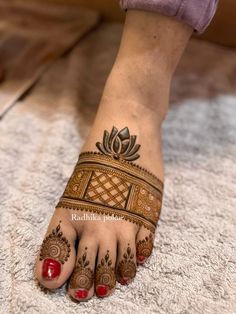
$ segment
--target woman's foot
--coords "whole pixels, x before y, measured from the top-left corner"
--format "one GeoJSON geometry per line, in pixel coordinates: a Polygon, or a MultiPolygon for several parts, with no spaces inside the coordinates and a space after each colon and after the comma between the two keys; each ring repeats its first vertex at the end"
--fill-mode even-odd
{"type": "Polygon", "coordinates": [[[100,297],[109,296],[113,291],[117,281],[125,285],[129,284],[135,277],[137,264],[143,264],[150,255],[153,247],[155,225],[136,215],[129,215],[132,210],[132,204],[126,205],[136,196],[130,196],[134,193],[134,188],[140,185],[143,198],[138,199],[137,205],[140,213],[145,210],[147,219],[152,219],[152,212],[158,216],[161,203],[162,183],[143,170],[135,166],[130,166],[130,163],[134,163],[133,159],[137,160],[136,164],[150,171],[155,169],[155,174],[163,181],[163,174],[160,144],[160,132],[155,122],[151,117],[151,111],[139,112],[130,104],[129,109],[119,106],[120,110],[113,117],[107,118],[107,114],[117,109],[117,105],[109,105],[103,104],[100,108],[96,121],[81,155],[79,169],[76,168],[65,191],[63,201],[59,202],[51,221],[36,264],[36,276],[43,286],[50,289],[56,289],[68,281],[68,292],[71,297],[80,301],[88,300],[95,294],[100,297]],[[120,142],[122,147],[129,147],[129,153],[119,154],[115,142],[115,136],[120,142]],[[136,175],[151,181],[157,187],[157,191],[144,182],[136,179],[136,175]],[[134,135],[138,136],[131,146],[131,139],[134,135]],[[73,200],[77,197],[84,200],[80,203],[73,200]],[[107,123],[99,121],[101,117],[106,118],[107,123]],[[105,127],[107,138],[103,140],[105,127]],[[96,204],[95,208],[90,211],[90,207],[96,204]],[[125,211],[124,208],[129,208],[130,212],[125,211]],[[135,109],[137,117],[133,115],[135,109]],[[88,178],[85,176],[88,171],[88,178]]]}
{"type": "Polygon", "coordinates": [[[68,281],[68,292],[71,297],[80,301],[86,301],[95,294],[100,297],[108,296],[114,291],[116,283],[127,284],[135,277],[137,264],[143,264],[150,255],[153,245],[155,225],[160,211],[163,175],[163,164],[161,150],[161,126],[167,112],[170,81],[176,65],[192,32],[191,28],[170,18],[153,13],[138,11],[128,11],[120,48],[117,58],[106,84],[94,125],[81,152],[97,152],[95,153],[82,154],[79,162],[55,211],[50,223],[36,263],[36,277],[43,286],[49,289],[56,289],[68,281]],[[121,216],[125,219],[108,219],[121,216]],[[108,215],[114,212],[114,217],[108,215]],[[109,217],[105,222],[103,217],[109,217]]]}

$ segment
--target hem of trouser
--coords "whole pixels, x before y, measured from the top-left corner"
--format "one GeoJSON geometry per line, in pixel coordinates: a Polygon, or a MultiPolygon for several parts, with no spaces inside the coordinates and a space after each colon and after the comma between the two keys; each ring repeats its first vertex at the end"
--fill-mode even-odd
{"type": "Polygon", "coordinates": [[[204,32],[204,31],[210,23],[216,11],[218,0],[204,0],[197,4],[199,8],[200,6],[199,14],[194,17],[194,16],[190,13],[195,11],[196,4],[195,0],[182,0],[182,2],[180,5],[179,10],[176,16],[177,19],[182,21],[185,22],[190,25],[200,34],[204,32]]]}
{"type": "Polygon", "coordinates": [[[125,10],[132,9],[142,10],[156,12],[163,14],[163,15],[173,17],[180,21],[185,23],[192,27],[197,33],[202,33],[207,27],[210,23],[215,13],[218,4],[218,0],[202,0],[201,6],[198,1],[197,5],[195,0],[180,0],[176,8],[176,2],[173,1],[173,8],[171,11],[169,5],[168,9],[168,13],[165,6],[163,6],[163,0],[153,0],[151,3],[147,1],[137,0],[138,1],[132,0],[120,0],[120,4],[121,8],[125,10]],[[199,14],[194,16],[195,7],[198,6],[198,10],[199,14]],[[199,11],[199,5],[202,8],[199,11]]]}
{"type": "Polygon", "coordinates": [[[215,0],[213,4],[212,3],[211,4],[212,0],[209,0],[206,10],[205,14],[206,15],[201,18],[200,19],[197,27],[198,33],[203,33],[205,30],[209,25],[216,12],[219,0],[215,0]]]}

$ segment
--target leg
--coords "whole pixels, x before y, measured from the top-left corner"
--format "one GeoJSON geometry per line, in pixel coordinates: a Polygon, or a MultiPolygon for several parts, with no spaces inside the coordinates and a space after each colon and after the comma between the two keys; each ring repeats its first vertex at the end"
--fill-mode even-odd
{"type": "Polygon", "coordinates": [[[81,152],[101,152],[96,155],[90,154],[100,160],[95,166],[91,161],[86,163],[87,154],[81,155],[79,165],[71,178],[64,194],[56,209],[48,228],[47,234],[36,262],[36,276],[42,285],[50,289],[58,288],[66,282],[70,277],[68,293],[77,300],[86,300],[92,297],[94,293],[101,297],[109,295],[114,290],[116,280],[123,284],[127,284],[134,278],[136,271],[136,262],[141,265],[151,253],[154,234],[154,230],[144,215],[144,206],[149,212],[152,208],[159,208],[159,195],[155,189],[160,181],[136,166],[144,167],[162,181],[164,177],[161,150],[161,126],[168,109],[169,88],[173,73],[192,32],[191,27],[164,16],[154,13],[133,10],[128,11],[120,47],[116,60],[105,86],[97,115],[89,136],[81,152]],[[120,137],[116,134],[116,141],[108,139],[107,144],[114,148],[115,152],[112,157],[107,155],[102,140],[104,130],[110,131],[114,125],[119,130],[124,129],[120,137]],[[136,191],[131,189],[137,182],[145,185],[150,199],[141,198],[142,191],[147,192],[140,187],[140,194],[141,206],[137,201],[137,208],[132,207],[131,191],[135,195],[136,191]],[[108,219],[104,221],[102,213],[115,212],[117,219],[122,208],[125,219],[115,220],[108,219]],[[140,146],[134,146],[133,153],[127,153],[130,142],[129,133],[137,136],[137,142],[140,146]],[[91,210],[88,214],[97,213],[95,220],[83,220],[85,209],[91,210]],[[123,162],[124,158],[129,158],[129,163],[123,162]],[[74,246],[78,237],[78,248],[74,246]],[[130,215],[135,209],[136,215],[130,215]],[[126,211],[129,205],[131,211],[126,211]],[[143,216],[139,215],[138,208],[143,216]],[[93,167],[93,171],[88,170],[93,167]]]}
{"type": "Polygon", "coordinates": [[[141,142],[142,152],[139,162],[141,165],[158,174],[159,178],[163,180],[163,171],[162,162],[156,162],[161,159],[160,142],[160,128],[163,121],[168,110],[169,89],[172,76],[177,64],[192,33],[192,28],[171,18],[154,13],[134,10],[128,11],[127,15],[120,47],[115,63],[109,76],[107,81],[93,128],[83,150],[92,150],[99,134],[103,134],[104,129],[111,129],[111,121],[116,126],[128,125],[133,132],[139,136],[144,135],[143,139],[145,143],[141,142]],[[149,160],[145,157],[150,156],[149,160]]]}

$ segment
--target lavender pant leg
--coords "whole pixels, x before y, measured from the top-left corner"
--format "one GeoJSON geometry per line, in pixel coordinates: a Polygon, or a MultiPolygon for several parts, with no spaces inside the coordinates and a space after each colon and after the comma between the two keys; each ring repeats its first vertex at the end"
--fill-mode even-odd
{"type": "Polygon", "coordinates": [[[202,33],[206,28],[209,24],[215,13],[218,4],[218,0],[120,0],[120,4],[121,8],[126,9],[138,9],[150,11],[158,12],[165,15],[174,17],[181,21],[186,23],[193,27],[198,33],[202,33]]]}

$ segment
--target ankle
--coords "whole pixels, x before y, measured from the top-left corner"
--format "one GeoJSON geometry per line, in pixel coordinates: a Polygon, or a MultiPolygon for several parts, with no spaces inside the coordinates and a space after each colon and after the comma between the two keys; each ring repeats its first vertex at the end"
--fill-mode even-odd
{"type": "Polygon", "coordinates": [[[116,99],[110,98],[103,99],[101,103],[100,103],[98,112],[95,121],[88,137],[81,151],[93,151],[95,148],[96,141],[102,142],[105,130],[110,134],[113,126],[119,131],[126,127],[129,129],[130,136],[136,136],[137,140],[137,144],[141,145],[140,152],[140,158],[137,159],[138,164],[157,175],[163,181],[163,169],[161,147],[161,124],[157,118],[156,120],[153,111],[135,102],[130,101],[129,99],[124,102],[117,101],[116,99]]]}
{"type": "Polygon", "coordinates": [[[132,96],[126,95],[126,97],[115,98],[112,96],[103,96],[101,101],[99,107],[96,120],[104,124],[110,123],[116,124],[121,127],[126,125],[130,127],[130,129],[139,129],[141,133],[144,130],[150,133],[155,132],[159,132],[165,117],[164,106],[156,106],[156,108],[153,108],[150,103],[148,105],[132,96]]]}
{"type": "Polygon", "coordinates": [[[145,68],[139,68],[132,65],[128,65],[117,63],[113,68],[107,80],[101,101],[102,104],[107,104],[114,107],[118,105],[120,109],[123,107],[122,114],[128,113],[132,115],[136,114],[137,116],[143,115],[149,117],[157,123],[161,125],[165,118],[168,111],[169,96],[170,84],[171,78],[169,74],[165,73],[160,70],[156,71],[148,71],[146,66],[145,68]]]}

